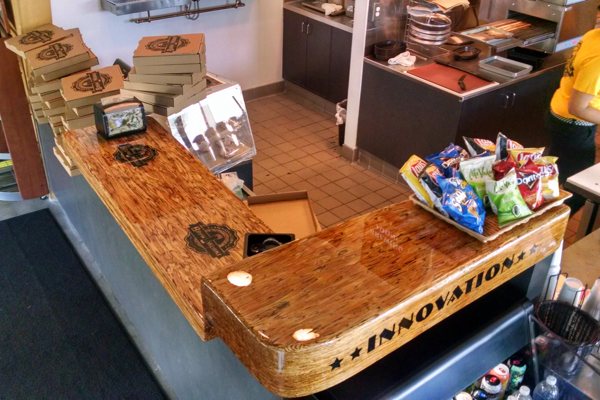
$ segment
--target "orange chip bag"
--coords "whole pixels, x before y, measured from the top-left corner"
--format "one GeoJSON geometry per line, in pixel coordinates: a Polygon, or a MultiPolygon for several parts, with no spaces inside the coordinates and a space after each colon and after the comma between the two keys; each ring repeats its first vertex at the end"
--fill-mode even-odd
{"type": "Polygon", "coordinates": [[[530,160],[534,162],[541,157],[545,148],[541,147],[542,148],[518,148],[508,149],[509,158],[517,164],[517,167],[523,167],[530,160]]]}

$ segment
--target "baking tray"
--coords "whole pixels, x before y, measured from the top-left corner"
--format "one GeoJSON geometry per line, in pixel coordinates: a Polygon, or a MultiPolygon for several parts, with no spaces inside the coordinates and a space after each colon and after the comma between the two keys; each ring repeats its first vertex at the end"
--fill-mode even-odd
{"type": "Polygon", "coordinates": [[[479,67],[490,72],[511,78],[515,78],[529,74],[532,69],[531,65],[512,60],[507,58],[496,55],[479,61],[479,67]]]}
{"type": "Polygon", "coordinates": [[[440,219],[454,226],[458,229],[462,231],[484,243],[494,240],[503,234],[513,229],[518,226],[526,223],[532,219],[541,215],[547,211],[560,205],[573,195],[569,192],[560,189],[559,198],[549,203],[544,204],[535,212],[529,216],[502,226],[498,224],[497,216],[488,209],[486,211],[486,216],[484,224],[484,231],[482,235],[459,224],[455,221],[443,215],[434,208],[432,208],[418,200],[418,198],[413,194],[409,197],[411,201],[440,219]]]}

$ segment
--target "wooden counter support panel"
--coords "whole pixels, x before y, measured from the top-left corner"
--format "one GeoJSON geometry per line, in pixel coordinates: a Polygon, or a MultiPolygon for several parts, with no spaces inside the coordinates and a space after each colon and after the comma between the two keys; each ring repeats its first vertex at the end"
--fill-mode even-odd
{"type": "Polygon", "coordinates": [[[64,147],[80,169],[82,174],[109,210],[200,337],[206,340],[209,336],[204,321],[204,309],[200,293],[201,277],[242,260],[244,236],[246,232],[270,232],[269,228],[156,122],[149,117],[147,133],[107,141],[98,137],[93,127],[66,132],[64,136],[64,147]],[[119,162],[114,158],[119,144],[148,145],[156,151],[156,156],[145,165],[135,166],[136,162],[119,162]]]}
{"type": "Polygon", "coordinates": [[[359,217],[286,246],[243,261],[207,277],[203,283],[203,297],[208,319],[217,335],[221,337],[265,387],[284,397],[294,397],[316,392],[332,386],[359,372],[447,317],[538,262],[556,250],[563,237],[569,213],[568,207],[560,206],[486,244],[479,242],[410,203],[404,202],[359,217]],[[250,285],[241,288],[230,284],[226,276],[234,270],[245,271],[253,277],[250,285]],[[294,338],[295,333],[314,335],[313,340],[299,341],[294,338]]]}
{"type": "Polygon", "coordinates": [[[17,56],[6,48],[3,38],[0,43],[0,117],[3,126],[4,136],[2,147],[8,147],[11,157],[18,187],[22,197],[28,199],[39,197],[48,194],[48,189],[44,169],[33,125],[26,93],[21,78],[17,56]]]}

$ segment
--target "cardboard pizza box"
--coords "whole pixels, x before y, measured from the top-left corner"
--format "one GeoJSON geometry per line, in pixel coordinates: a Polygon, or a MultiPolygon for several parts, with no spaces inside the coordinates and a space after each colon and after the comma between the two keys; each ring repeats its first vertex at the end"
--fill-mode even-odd
{"type": "Polygon", "coordinates": [[[143,37],[139,42],[133,56],[133,64],[137,66],[185,64],[194,64],[205,63],[205,45],[204,34],[200,33],[196,34],[187,34],[143,37]]]}
{"type": "Polygon", "coordinates": [[[25,57],[27,52],[49,44],[56,41],[72,35],[74,30],[65,30],[52,24],[48,24],[39,27],[31,31],[24,34],[7,39],[5,42],[6,47],[21,57],[25,57]]]}
{"type": "Polygon", "coordinates": [[[193,73],[188,73],[176,74],[172,73],[162,74],[140,74],[135,68],[128,74],[128,79],[130,82],[134,82],[154,84],[176,84],[180,85],[191,84],[195,84],[204,78],[205,71],[193,73]]]}
{"type": "Polygon", "coordinates": [[[81,35],[77,34],[62,39],[39,48],[30,51],[25,54],[30,66],[34,77],[38,77],[46,73],[54,72],[85,61],[90,59],[90,54],[82,39],[81,35]]]}
{"type": "Polygon", "coordinates": [[[123,76],[120,67],[116,65],[111,66],[91,71],[71,75],[61,79],[61,92],[68,108],[79,107],[93,104],[102,98],[112,95],[118,94],[123,85],[123,76]]]}

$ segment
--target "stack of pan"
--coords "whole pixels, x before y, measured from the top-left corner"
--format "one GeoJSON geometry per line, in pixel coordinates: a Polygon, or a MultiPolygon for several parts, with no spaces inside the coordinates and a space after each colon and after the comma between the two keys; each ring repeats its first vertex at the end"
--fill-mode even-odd
{"type": "Polygon", "coordinates": [[[425,45],[441,45],[447,40],[451,32],[451,28],[452,22],[450,18],[441,13],[433,12],[426,7],[416,6],[408,8],[408,40],[414,42],[425,45]]]}

